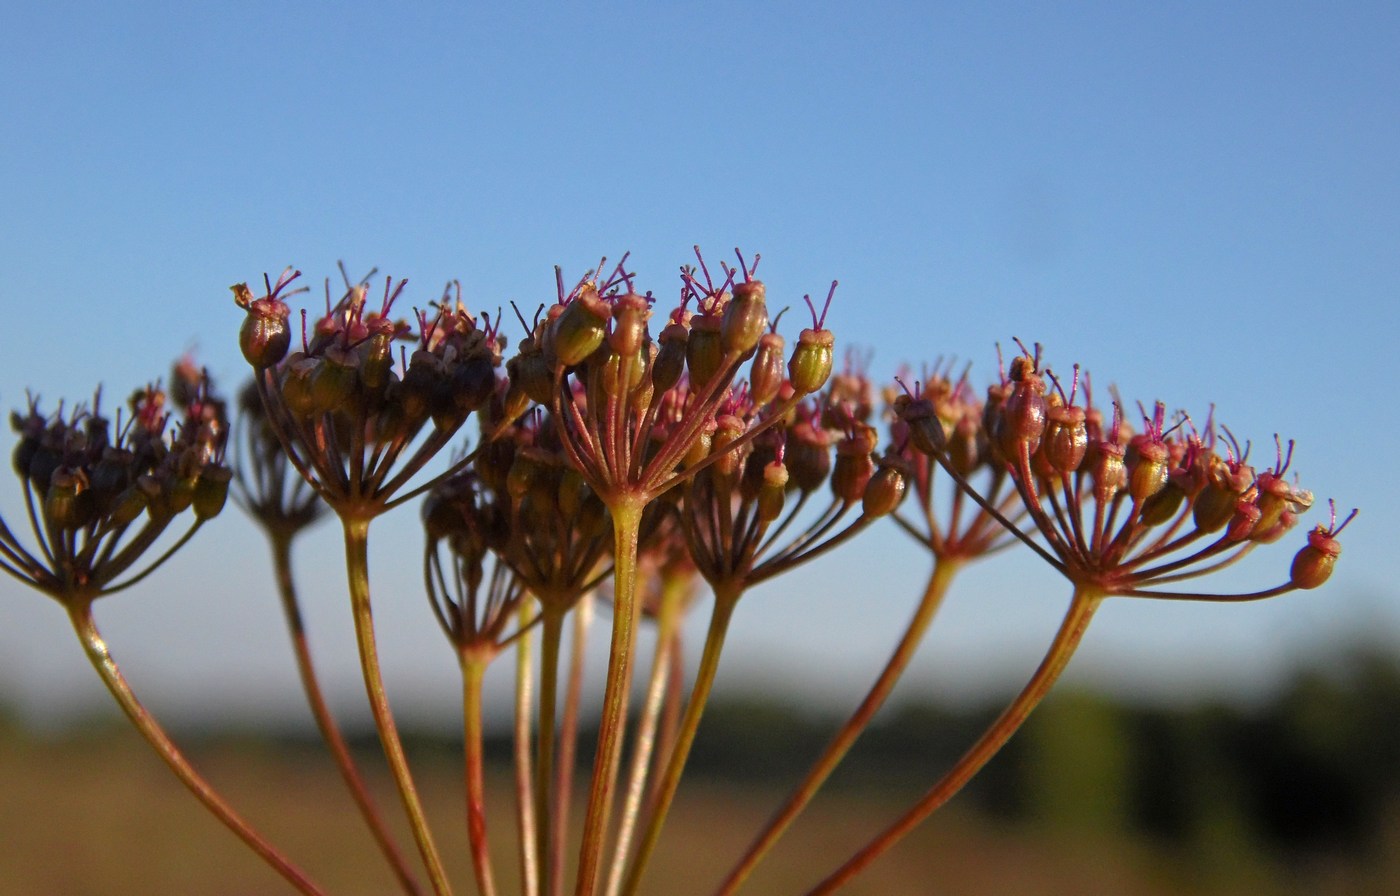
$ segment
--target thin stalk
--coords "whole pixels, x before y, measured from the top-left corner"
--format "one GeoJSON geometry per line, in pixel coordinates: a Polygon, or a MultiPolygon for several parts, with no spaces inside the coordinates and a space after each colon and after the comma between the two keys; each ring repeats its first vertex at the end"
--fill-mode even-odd
{"type": "Polygon", "coordinates": [[[636,599],[637,549],[639,528],[644,502],[637,497],[628,495],[616,500],[610,508],[615,533],[613,622],[609,662],[592,779],[580,848],[575,893],[579,896],[592,896],[597,887],[597,879],[611,811],[625,728],[640,604],[636,599]]]}
{"type": "Polygon", "coordinates": [[[590,591],[580,599],[574,612],[568,683],[559,731],[559,749],[553,807],[554,824],[549,845],[550,872],[547,878],[549,896],[555,896],[563,892],[564,856],[567,845],[573,788],[584,671],[585,648],[593,617],[595,597],[590,591]]]}
{"type": "Polygon", "coordinates": [[[688,579],[683,576],[664,580],[657,618],[656,648],[642,715],[637,722],[627,790],[606,888],[606,896],[617,896],[622,880],[622,876],[645,790],[670,670],[680,607],[689,587],[688,579]]]}
{"type": "Polygon", "coordinates": [[[1011,737],[1051,688],[1068,663],[1103,598],[1104,594],[1086,587],[1076,586],[1069,608],[1050,646],[1037,669],[1020,692],[976,742],[941,779],[912,807],[894,823],[879,834],[849,860],[810,891],[807,896],[825,896],[849,881],[959,791],[1011,737]]]}
{"type": "Polygon", "coordinates": [[[532,666],[530,621],[532,617],[532,601],[528,596],[520,602],[517,621],[521,632],[516,645],[516,689],[514,739],[514,766],[519,827],[519,843],[522,886],[525,896],[538,896],[540,879],[540,857],[536,837],[538,816],[535,804],[536,792],[530,747],[531,743],[532,666]]]}
{"type": "Polygon", "coordinates": [[[883,670],[863,700],[813,764],[806,775],[752,843],[717,891],[718,896],[729,896],[737,890],[800,813],[805,809],[883,704],[909,664],[939,608],[953,578],[962,565],[959,560],[940,557],[936,559],[924,593],[904,633],[883,670]]]}
{"type": "Polygon", "coordinates": [[[95,624],[89,601],[70,601],[67,606],[71,624],[89,660],[114,698],[128,718],[159,756],[179,779],[206,808],[300,893],[310,896],[324,896],[324,892],[236,812],[194,768],[164,730],[139,701],[125,679],[95,624]]]}
{"type": "Polygon", "coordinates": [[[342,778],[371,834],[390,865],[404,892],[416,896],[420,892],[419,885],[405,858],[398,848],[368,790],[339,727],[329,709],[320,686],[311,654],[292,573],[291,556],[292,536],[285,533],[270,533],[275,575],[299,675],[306,698],[319,732],[331,753],[342,778]]]}
{"type": "Polygon", "coordinates": [[[622,892],[626,896],[632,896],[638,892],[646,866],[659,840],[660,834],[676,792],[716,676],[725,639],[734,608],[743,592],[741,587],[730,588],[716,587],[712,615],[697,674],[675,744],[657,790],[655,802],[643,838],[633,859],[622,892]]]}
{"type": "Polygon", "coordinates": [[[548,605],[542,606],[541,629],[540,690],[535,768],[535,811],[537,819],[536,841],[534,847],[547,877],[555,861],[548,848],[551,841],[553,826],[562,820],[552,818],[549,810],[552,778],[554,773],[556,706],[557,702],[559,653],[564,617],[552,599],[548,605]]]}
{"type": "Polygon", "coordinates": [[[484,776],[484,754],[481,695],[487,661],[479,657],[463,656],[461,664],[463,688],[464,747],[467,826],[478,893],[482,896],[495,896],[494,876],[487,836],[484,776]]]}
{"type": "Polygon", "coordinates": [[[426,819],[406,758],[384,687],[377,651],[369,589],[367,544],[369,520],[344,518],[343,523],[346,551],[347,574],[362,672],[372,713],[385,755],[396,785],[416,843],[434,891],[439,896],[448,896],[452,891],[426,819]]]}

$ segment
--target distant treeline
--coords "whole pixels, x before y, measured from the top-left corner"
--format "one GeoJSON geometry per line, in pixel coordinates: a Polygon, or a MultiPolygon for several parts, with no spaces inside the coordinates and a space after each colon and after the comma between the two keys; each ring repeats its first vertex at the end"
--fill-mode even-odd
{"type": "MultiPolygon", "coordinates": [[[[1400,823],[1400,656],[1359,651],[1297,675],[1271,700],[1248,708],[1226,703],[1164,708],[1063,689],[1056,692],[955,802],[1016,824],[1043,825],[1071,834],[1120,833],[1149,836],[1168,846],[1269,854],[1284,858],[1343,853],[1362,860],[1394,845],[1400,823]]],[[[783,694],[716,699],[706,713],[687,776],[782,786],[795,782],[833,733],[841,719],[819,715],[783,694]]],[[[912,800],[928,788],[978,736],[1001,706],[957,711],[937,704],[903,702],[880,715],[827,786],[912,800]]],[[[312,754],[322,750],[312,734],[278,735],[241,730],[185,732],[182,740],[236,741],[312,754]]],[[[460,743],[436,733],[408,734],[411,752],[460,762],[460,743]]],[[[505,766],[511,751],[507,736],[488,737],[488,753],[505,766]]],[[[365,730],[352,738],[367,757],[379,753],[374,733],[365,730]]],[[[0,712],[0,738],[25,736],[17,723],[0,712]]],[[[103,736],[117,730],[118,722],[105,719],[80,736],[103,736]]],[[[590,734],[580,740],[580,763],[589,761],[590,734]]]]}
{"type": "MultiPolygon", "coordinates": [[[[1338,852],[1361,856],[1386,847],[1384,825],[1400,819],[1400,659],[1374,652],[1357,652],[1325,668],[1300,672],[1276,698],[1250,709],[1224,704],[1171,708],[1145,707],[1085,692],[1054,692],[1018,734],[957,799],[1006,819],[1088,834],[1112,830],[1146,835],[1191,849],[1209,839],[1212,847],[1258,850],[1285,857],[1338,852]]],[[[960,713],[930,704],[905,704],[885,714],[866,733],[828,786],[840,788],[871,788],[921,794],[972,743],[1001,707],[960,713]]],[[[779,781],[794,781],[834,731],[833,723],[766,699],[716,704],[708,714],[692,757],[693,774],[779,781]]]]}

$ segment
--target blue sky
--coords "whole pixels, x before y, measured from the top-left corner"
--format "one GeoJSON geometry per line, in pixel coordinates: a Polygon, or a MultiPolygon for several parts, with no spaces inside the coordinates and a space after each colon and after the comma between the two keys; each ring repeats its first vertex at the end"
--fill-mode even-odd
{"type": "MultiPolygon", "coordinates": [[[[474,308],[550,300],[556,263],[570,275],[629,249],[645,286],[668,296],[692,246],[758,251],[775,308],[842,281],[829,319],[840,344],[875,349],[875,375],[944,355],[970,359],[990,377],[996,342],[1041,340],[1056,367],[1079,361],[1130,397],[1216,415],[1260,446],[1278,433],[1299,441],[1294,468],[1320,497],[1363,508],[1327,589],[1248,607],[1115,602],[1104,611],[1071,673],[1082,681],[1155,694],[1259,692],[1293,663],[1360,633],[1393,645],[1400,637],[1397,489],[1387,453],[1400,437],[1383,365],[1400,335],[1400,11],[1392,4],[895,4],[642,4],[477,6],[348,4],[34,4],[8,11],[0,43],[0,308],[11,334],[0,376],[0,405],[19,406],[27,386],[49,399],[85,396],[99,380],[115,395],[164,371],[170,358],[192,346],[227,385],[243,378],[228,284],[294,263],[318,283],[340,260],[410,278],[408,300],[422,304],[458,276],[474,308]]],[[[232,510],[141,591],[100,606],[100,620],[137,683],[179,712],[294,713],[293,682],[257,534],[232,510]]],[[[870,533],[828,562],[753,595],[739,611],[727,687],[759,674],[815,694],[854,695],[871,675],[921,587],[928,561],[891,529],[870,533]]],[[[1026,559],[969,573],[905,692],[982,693],[1030,669],[1064,605],[1065,586],[1026,559]]],[[[411,512],[383,521],[373,559],[392,688],[425,709],[453,705],[452,665],[416,586],[418,536],[411,512]]],[[[101,701],[55,605],[0,583],[0,684],[25,711],[101,701]]],[[[319,643],[347,706],[357,695],[334,531],[326,526],[299,553],[319,643]]],[[[1292,542],[1221,585],[1271,584],[1286,573],[1292,542]]],[[[16,495],[5,488],[0,506],[13,519],[16,495]]]]}

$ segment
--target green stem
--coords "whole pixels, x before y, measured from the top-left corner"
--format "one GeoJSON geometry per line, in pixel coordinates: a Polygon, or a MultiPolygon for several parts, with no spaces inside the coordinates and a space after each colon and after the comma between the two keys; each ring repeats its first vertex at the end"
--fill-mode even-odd
{"type": "Polygon", "coordinates": [[[623,896],[634,896],[638,891],[647,864],[659,840],[660,834],[680,781],[717,673],[721,653],[733,611],[743,591],[741,587],[730,588],[716,587],[712,615],[697,674],[676,741],[657,791],[654,805],[641,843],[630,867],[628,876],[622,890],[623,896]]]}
{"type": "Polygon", "coordinates": [[[883,704],[909,664],[939,608],[954,576],[962,564],[954,559],[937,558],[922,598],[908,626],[886,665],[864,699],[837,733],[781,808],[775,813],[719,888],[717,896],[729,896],[740,887],[752,871],[814,797],[883,704]]]}
{"type": "Polygon", "coordinates": [[[520,862],[522,886],[525,896],[539,896],[540,854],[536,848],[536,833],[539,816],[536,809],[536,783],[533,776],[530,746],[531,727],[529,710],[532,702],[532,682],[531,633],[527,627],[532,616],[534,602],[527,596],[520,604],[517,624],[523,628],[516,644],[516,693],[514,735],[514,749],[516,796],[518,810],[520,862]]]}
{"type": "Polygon", "coordinates": [[[1010,738],[1049,691],[1068,663],[1103,598],[1102,593],[1083,587],[1076,587],[1070,606],[1044,658],[1022,690],[944,777],[898,820],[878,835],[844,864],[810,891],[808,896],[820,896],[831,893],[850,880],[958,792],[1010,738]]]}
{"type": "Polygon", "coordinates": [[[487,664],[483,659],[463,656],[461,664],[463,683],[464,749],[467,824],[476,881],[480,896],[495,896],[495,886],[486,827],[484,772],[484,754],[481,698],[483,680],[487,664]]]}
{"type": "Polygon", "coordinates": [[[622,880],[622,876],[645,789],[668,679],[681,605],[689,589],[688,577],[674,577],[663,580],[661,598],[656,617],[656,648],[642,715],[637,723],[626,795],[605,892],[607,896],[617,896],[622,880]]]}
{"type": "Polygon", "coordinates": [[[610,505],[615,538],[613,622],[609,662],[593,772],[580,849],[575,892],[579,896],[592,896],[597,887],[597,879],[612,805],[625,729],[634,654],[634,645],[640,606],[636,598],[637,553],[638,533],[644,502],[637,496],[625,495],[610,505]]]}
{"type": "Polygon", "coordinates": [[[556,709],[558,684],[558,672],[563,616],[554,601],[550,600],[548,604],[542,604],[541,630],[540,691],[539,697],[534,800],[537,824],[535,849],[547,880],[553,878],[552,869],[558,859],[549,848],[553,826],[558,820],[552,818],[549,808],[554,770],[556,709]]]}
{"type": "Polygon", "coordinates": [[[575,769],[586,647],[593,620],[595,597],[591,591],[581,597],[574,610],[568,680],[559,728],[558,757],[552,812],[554,823],[549,847],[550,873],[546,879],[548,896],[555,896],[563,892],[564,860],[567,845],[575,769]]]}
{"type": "Polygon", "coordinates": [[[373,717],[389,767],[395,782],[417,846],[434,891],[439,896],[447,896],[452,892],[418,796],[386,694],[377,653],[369,589],[367,543],[369,523],[367,519],[343,518],[348,581],[362,672],[373,717]]]}
{"type": "Polygon", "coordinates": [[[177,777],[208,810],[299,892],[311,896],[323,896],[323,891],[312,882],[277,849],[243,819],[192,766],[164,730],[139,701],[125,679],[95,624],[88,601],[79,600],[66,603],[70,620],[90,662],[130,721],[177,777]]]}
{"type": "Polygon", "coordinates": [[[284,615],[291,639],[298,672],[308,704],[319,732],[331,753],[343,780],[379,848],[388,861],[404,892],[416,896],[420,892],[419,886],[404,857],[399,850],[367,788],[340,729],[330,711],[321,689],[312,658],[292,574],[291,555],[292,537],[284,533],[269,533],[275,574],[284,615]]]}

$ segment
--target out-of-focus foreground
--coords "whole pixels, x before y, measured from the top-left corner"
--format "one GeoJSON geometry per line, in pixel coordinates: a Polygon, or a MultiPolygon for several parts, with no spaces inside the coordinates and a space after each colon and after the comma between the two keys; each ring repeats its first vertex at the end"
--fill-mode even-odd
{"type": "MultiPolygon", "coordinates": [[[[1400,663],[1374,654],[1361,654],[1300,675],[1268,703],[1248,708],[1213,705],[1141,707],[1070,691],[1054,697],[961,797],[847,888],[851,894],[1118,893],[1149,894],[1384,894],[1400,892],[1400,663]]],[[[0,894],[239,894],[280,892],[285,885],[199,808],[128,730],[112,720],[60,735],[34,735],[13,722],[0,727],[0,894]]],[[[695,748],[693,779],[684,788],[646,890],[679,896],[710,891],[832,729],[832,722],[766,699],[714,705],[695,748]]],[[[394,885],[314,740],[219,732],[187,736],[199,766],[269,835],[337,894],[379,894],[394,885]]],[[[985,713],[904,704],[873,727],[825,794],[755,876],[748,893],[802,892],[944,770],[985,721],[985,713]]],[[[410,742],[431,816],[440,820],[450,871],[466,876],[469,863],[462,813],[459,745],[427,736],[410,742]]],[[[504,892],[514,892],[510,816],[492,815],[504,892]]],[[[506,806],[508,774],[502,764],[493,778],[494,798],[506,806]]],[[[372,779],[385,806],[393,804],[392,788],[382,772],[372,779]]],[[[361,742],[367,768],[376,768],[372,736],[361,742]]],[[[503,761],[509,746],[503,739],[491,748],[503,761]]]]}

